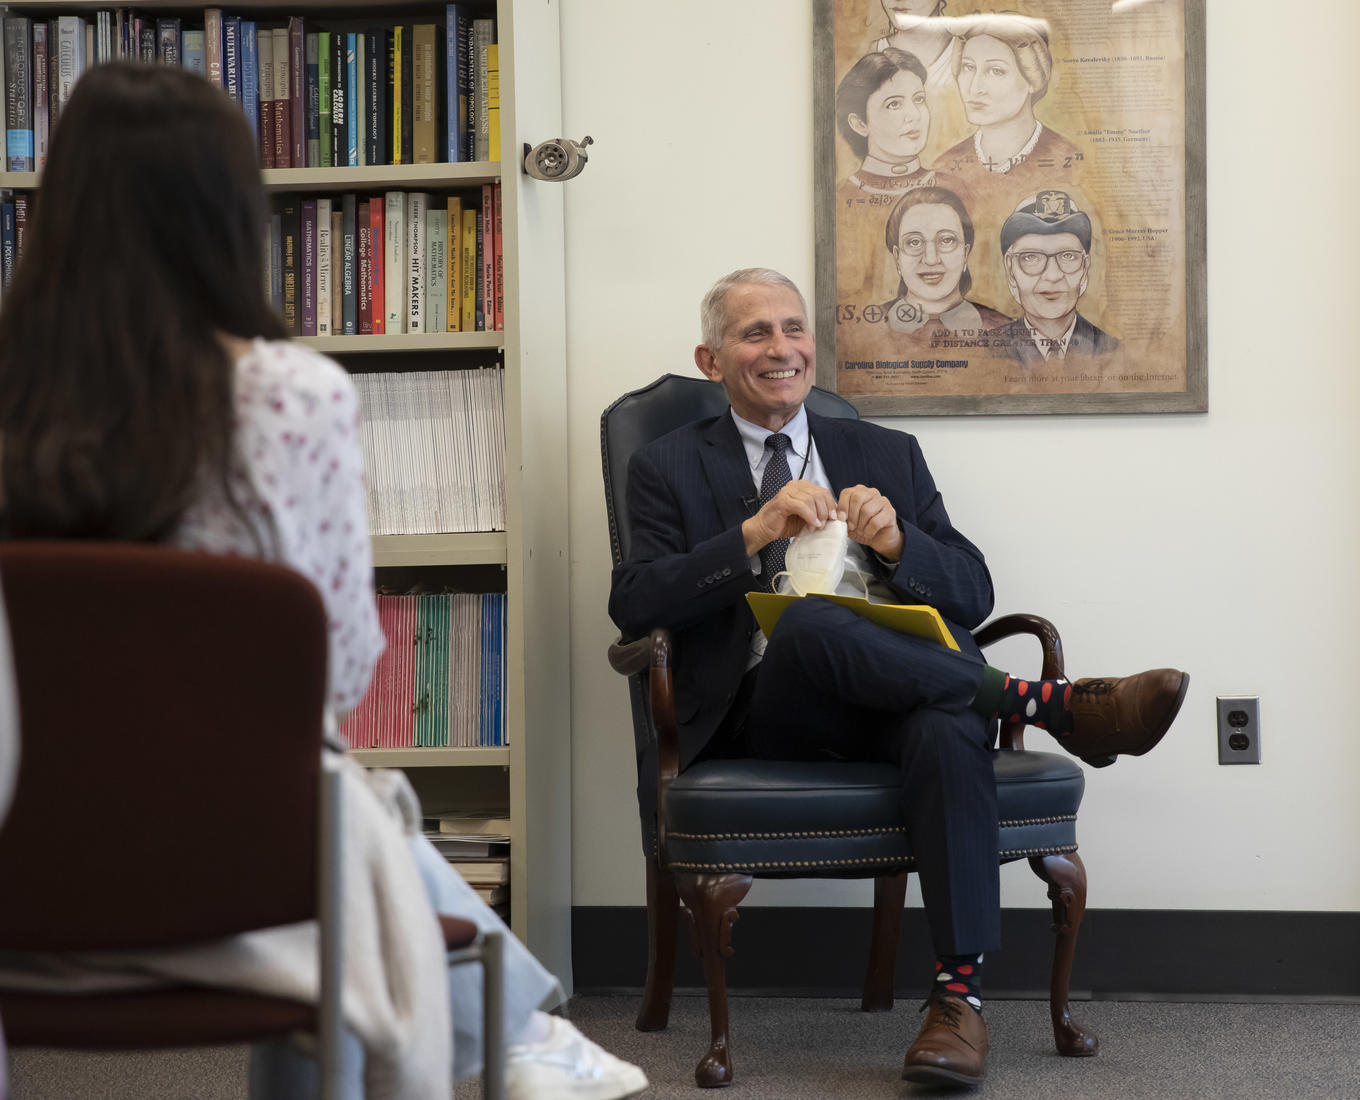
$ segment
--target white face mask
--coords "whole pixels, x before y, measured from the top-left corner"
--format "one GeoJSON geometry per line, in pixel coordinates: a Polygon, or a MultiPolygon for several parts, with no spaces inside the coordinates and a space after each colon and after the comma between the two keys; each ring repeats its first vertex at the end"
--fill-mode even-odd
{"type": "Polygon", "coordinates": [[[841,520],[829,520],[819,529],[809,529],[792,539],[786,551],[786,573],[782,574],[795,594],[802,596],[812,593],[834,594],[843,577],[846,565],[845,556],[848,545],[847,523],[841,520]]]}

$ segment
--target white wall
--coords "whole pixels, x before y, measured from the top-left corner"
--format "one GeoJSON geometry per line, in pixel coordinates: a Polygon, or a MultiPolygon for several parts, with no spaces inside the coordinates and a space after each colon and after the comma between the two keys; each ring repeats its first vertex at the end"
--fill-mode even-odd
{"type": "MultiPolygon", "coordinates": [[[[1094,907],[1316,910],[1360,910],[1360,744],[1353,703],[1360,662],[1357,585],[1360,364],[1350,332],[1357,292],[1360,103],[1351,53],[1360,25],[1354,0],[1314,0],[1307,25],[1282,21],[1274,0],[1208,0],[1209,414],[1204,416],[923,418],[893,422],[919,436],[956,524],[988,553],[1001,611],[1036,610],[1060,626],[1072,675],[1118,674],[1166,664],[1191,670],[1191,688],[1179,722],[1154,754],[1090,773],[1079,833],[1094,907]],[[1215,695],[1260,695],[1264,765],[1223,768],[1216,763],[1215,695]],[[1034,520],[1038,492],[1061,501],[1048,530],[1034,520]]],[[[810,291],[813,285],[811,0],[568,0],[563,7],[563,121],[569,135],[595,137],[586,173],[566,185],[570,428],[574,904],[639,906],[644,900],[626,688],[603,659],[615,632],[606,615],[609,559],[598,446],[598,415],[612,399],[666,371],[691,372],[698,299],[716,277],[740,265],[776,266],[810,291]]],[[[868,883],[757,883],[750,904],[868,904],[868,883]]],[[[1021,864],[1003,872],[1003,905],[1046,906],[1043,887],[1021,864]]],[[[1029,654],[1005,651],[995,663],[1020,666],[1029,654]]]]}

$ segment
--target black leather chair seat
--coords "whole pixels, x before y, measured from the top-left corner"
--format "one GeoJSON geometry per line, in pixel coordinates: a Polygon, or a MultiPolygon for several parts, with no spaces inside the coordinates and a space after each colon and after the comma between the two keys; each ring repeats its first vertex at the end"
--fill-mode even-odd
{"type": "MultiPolygon", "coordinates": [[[[890,764],[713,760],[694,764],[672,782],[666,794],[669,864],[673,870],[707,873],[751,873],[767,877],[883,873],[909,868],[914,863],[910,841],[900,815],[899,771],[890,764]]],[[[1001,860],[1076,851],[1075,821],[1084,788],[1084,773],[1074,759],[1054,753],[1020,751],[993,753],[999,800],[1001,860]]]]}

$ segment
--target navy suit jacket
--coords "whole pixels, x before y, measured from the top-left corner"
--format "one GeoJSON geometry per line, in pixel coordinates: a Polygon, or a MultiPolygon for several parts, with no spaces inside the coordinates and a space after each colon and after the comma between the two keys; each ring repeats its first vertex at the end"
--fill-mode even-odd
{"type": "MultiPolygon", "coordinates": [[[[756,492],[747,456],[730,413],[679,428],[636,452],[629,463],[627,501],[632,533],[629,557],[613,571],[609,612],[626,638],[636,638],[659,626],[672,631],[676,674],[676,706],[682,768],[692,761],[714,732],[731,703],[746,668],[755,622],[744,596],[760,587],[746,552],[740,524],[754,513],[756,492]]],[[[905,603],[927,603],[939,609],[965,652],[978,653],[969,635],[992,610],[994,595],[982,552],[953,527],[914,436],[863,421],[821,417],[808,410],[809,428],[834,495],[858,483],[876,488],[892,502],[905,536],[902,555],[894,570],[871,559],[905,603]]]]}

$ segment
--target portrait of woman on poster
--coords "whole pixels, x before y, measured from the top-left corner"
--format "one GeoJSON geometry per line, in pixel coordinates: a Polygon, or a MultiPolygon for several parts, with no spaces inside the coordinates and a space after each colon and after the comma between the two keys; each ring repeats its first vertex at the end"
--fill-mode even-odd
{"type": "MultiPolygon", "coordinates": [[[[852,151],[861,159],[858,168],[837,185],[838,204],[843,206],[867,195],[890,196],[925,182],[928,174],[920,159],[929,134],[931,116],[925,93],[926,71],[917,57],[893,47],[862,56],[843,77],[836,92],[836,126],[852,151]]],[[[880,199],[884,206],[891,199],[880,199]]]]}
{"type": "Polygon", "coordinates": [[[924,187],[907,192],[895,205],[885,224],[884,242],[899,272],[898,298],[883,307],[886,325],[892,333],[917,336],[923,341],[950,335],[968,336],[1006,325],[1011,319],[990,307],[966,299],[973,282],[967,265],[974,241],[974,227],[965,205],[953,191],[938,187],[924,187]]]}
{"type": "Polygon", "coordinates": [[[1034,108],[1047,92],[1053,65],[1046,22],[1011,12],[962,17],[954,21],[956,33],[952,54],[952,68],[968,122],[975,127],[973,134],[943,153],[938,165],[967,179],[994,179],[1001,174],[1017,179],[1039,172],[1051,177],[1054,172],[1071,172],[1078,159],[1077,146],[1039,121],[1034,108]]]}
{"type": "Polygon", "coordinates": [[[877,52],[893,47],[908,53],[920,60],[927,73],[925,84],[932,93],[945,87],[953,81],[951,48],[954,34],[943,15],[946,4],[945,0],[882,0],[883,11],[888,21],[887,34],[876,41],[874,48],[877,52]]]}

